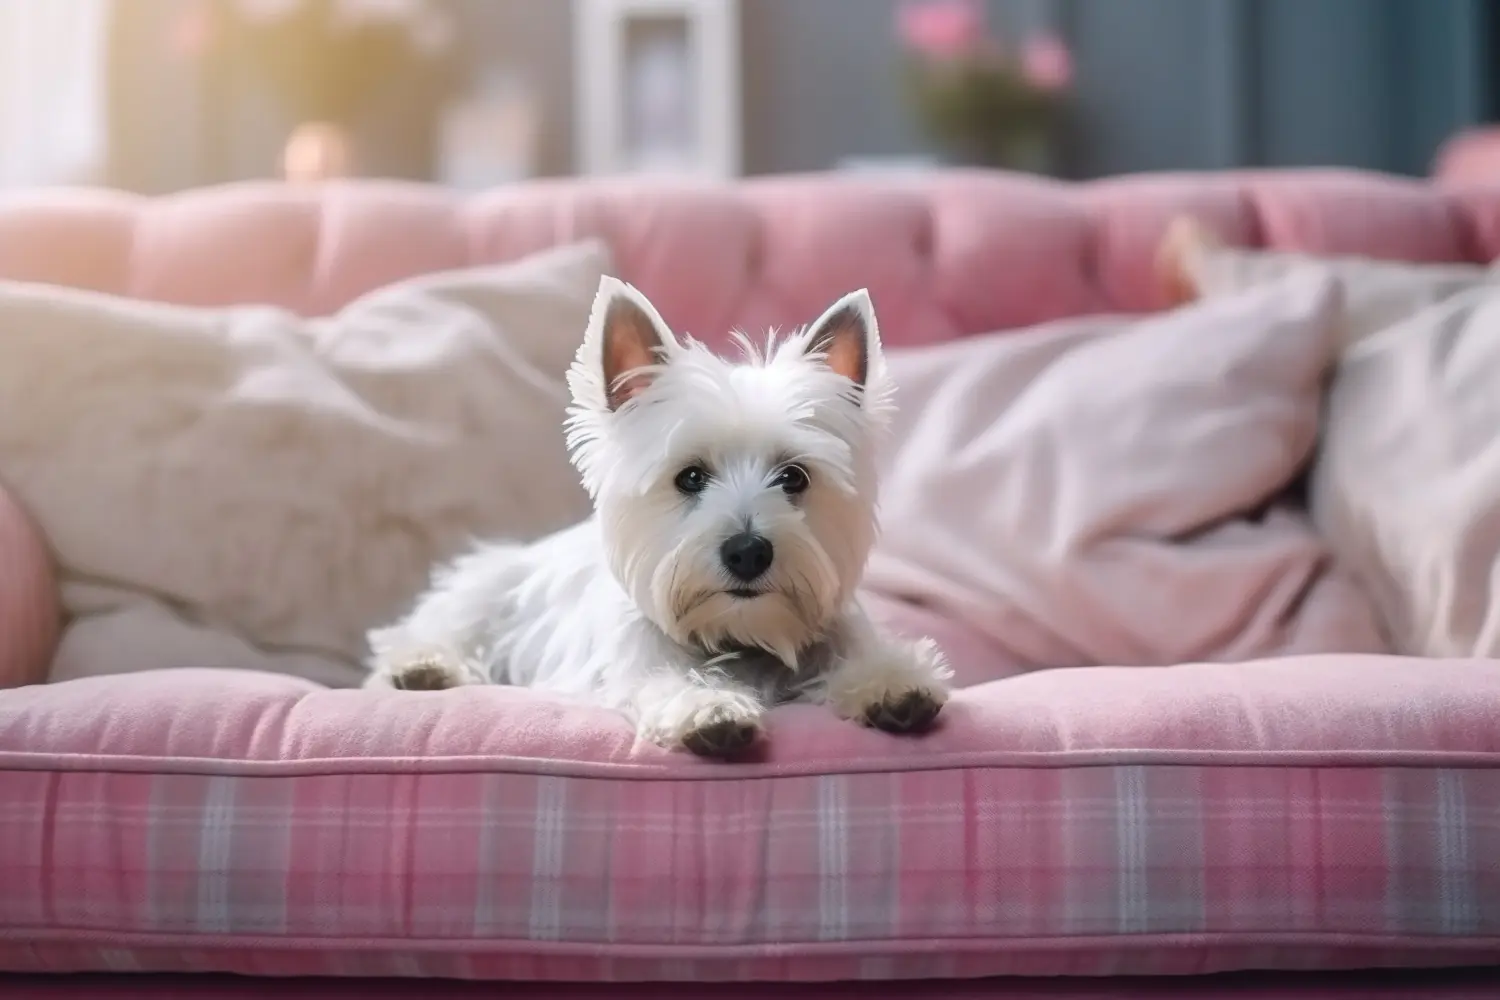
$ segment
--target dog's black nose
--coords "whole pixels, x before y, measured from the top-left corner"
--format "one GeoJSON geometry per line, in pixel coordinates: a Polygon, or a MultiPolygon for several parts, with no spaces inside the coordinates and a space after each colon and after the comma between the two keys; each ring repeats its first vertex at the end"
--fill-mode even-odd
{"type": "Polygon", "coordinates": [[[721,546],[721,559],[725,568],[738,580],[748,583],[763,575],[772,565],[774,554],[772,543],[762,535],[746,531],[730,536],[721,546]]]}

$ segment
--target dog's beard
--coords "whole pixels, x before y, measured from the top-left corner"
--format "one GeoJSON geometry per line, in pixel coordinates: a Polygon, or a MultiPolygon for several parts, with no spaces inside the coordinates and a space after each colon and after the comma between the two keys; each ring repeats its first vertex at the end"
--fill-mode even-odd
{"type": "Polygon", "coordinates": [[[705,556],[685,541],[658,561],[648,584],[655,623],[673,640],[714,654],[745,647],[760,648],[795,672],[800,652],[817,640],[838,609],[842,589],[835,565],[813,539],[793,534],[777,539],[777,564],[766,578],[741,587],[757,595],[745,597],[731,592],[735,588],[705,556]]]}
{"type": "Polygon", "coordinates": [[[792,670],[797,669],[799,652],[819,634],[819,622],[813,617],[817,612],[808,606],[806,596],[797,592],[767,591],[754,598],[745,598],[711,590],[695,596],[685,595],[691,601],[689,610],[671,620],[677,641],[701,648],[710,655],[731,651],[739,646],[761,648],[792,670]]]}

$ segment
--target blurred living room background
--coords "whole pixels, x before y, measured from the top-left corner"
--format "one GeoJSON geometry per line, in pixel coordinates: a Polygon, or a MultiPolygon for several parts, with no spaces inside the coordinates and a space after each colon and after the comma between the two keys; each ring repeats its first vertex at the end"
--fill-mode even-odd
{"type": "Polygon", "coordinates": [[[732,176],[813,170],[914,170],[954,163],[1023,169],[1075,178],[1149,170],[1334,165],[1425,175],[1443,139],[1500,113],[1500,78],[1489,55],[1500,36],[1500,5],[1484,0],[541,0],[0,0],[0,186],[93,183],[153,194],[249,178],[319,179],[347,175],[411,179],[476,189],[533,177],[631,172],[732,176]]]}

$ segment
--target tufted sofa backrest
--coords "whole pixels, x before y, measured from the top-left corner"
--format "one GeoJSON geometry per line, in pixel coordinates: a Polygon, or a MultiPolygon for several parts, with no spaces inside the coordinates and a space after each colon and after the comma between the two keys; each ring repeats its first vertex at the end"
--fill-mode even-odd
{"type": "Polygon", "coordinates": [[[1420,260],[1489,260],[1500,252],[1500,188],[1440,189],[1428,183],[1349,171],[1323,170],[1185,175],[1143,175],[1079,184],[976,171],[947,171],[888,178],[836,173],[756,179],[718,186],[658,181],[555,181],[515,186],[468,198],[426,186],[364,180],[317,187],[241,184],[158,198],[94,191],[35,192],[0,200],[0,278],[36,280],[182,304],[268,303],[306,314],[327,314],[361,293],[413,274],[514,258],[548,246],[589,236],[604,237],[616,252],[619,276],[643,288],[677,330],[715,341],[728,330],[803,324],[845,290],[870,287],[888,344],[916,344],[1088,312],[1149,310],[1161,304],[1151,273],[1155,244],[1172,216],[1192,211],[1233,239],[1253,245],[1420,260]]]}

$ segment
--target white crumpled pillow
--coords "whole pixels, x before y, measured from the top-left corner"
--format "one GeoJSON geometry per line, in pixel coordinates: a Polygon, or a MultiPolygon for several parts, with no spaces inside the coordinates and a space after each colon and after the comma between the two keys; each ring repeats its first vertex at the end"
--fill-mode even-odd
{"type": "Polygon", "coordinates": [[[1324,441],[1312,477],[1311,507],[1318,526],[1346,564],[1353,568],[1376,602],[1394,647],[1402,653],[1434,657],[1500,657],[1500,284],[1480,284],[1369,335],[1346,351],[1329,391],[1324,441]]]}
{"type": "Polygon", "coordinates": [[[0,285],[0,478],[35,516],[57,555],[69,625],[53,666],[52,679],[165,667],[204,666],[275,670],[335,685],[358,682],[365,630],[396,615],[425,584],[432,564],[480,536],[535,537],[588,516],[589,506],[564,447],[565,372],[581,339],[609,252],[592,242],[555,249],[517,262],[416,278],[368,294],[327,319],[304,319],[274,308],[188,309],[43,286],[0,285]]]}
{"type": "Polygon", "coordinates": [[[1317,435],[1323,383],[1336,355],[1337,285],[1325,274],[1297,274],[1262,288],[1149,317],[1091,317],[929,347],[888,352],[899,408],[884,465],[883,534],[869,569],[872,589],[961,620],[1028,666],[1157,665],[1311,652],[1384,650],[1367,600],[1336,567],[1303,513],[1279,499],[1307,462],[1317,435]]]}
{"type": "Polygon", "coordinates": [[[1436,657],[1500,656],[1500,599],[1494,578],[1500,563],[1500,284],[1495,266],[1408,263],[1269,252],[1220,246],[1186,219],[1175,226],[1173,251],[1196,292],[1206,297],[1234,295],[1298,274],[1328,274],[1342,287],[1344,307],[1339,322],[1343,351],[1328,392],[1322,442],[1311,475],[1310,506],[1317,527],[1372,597],[1392,647],[1403,654],[1436,657]]]}

